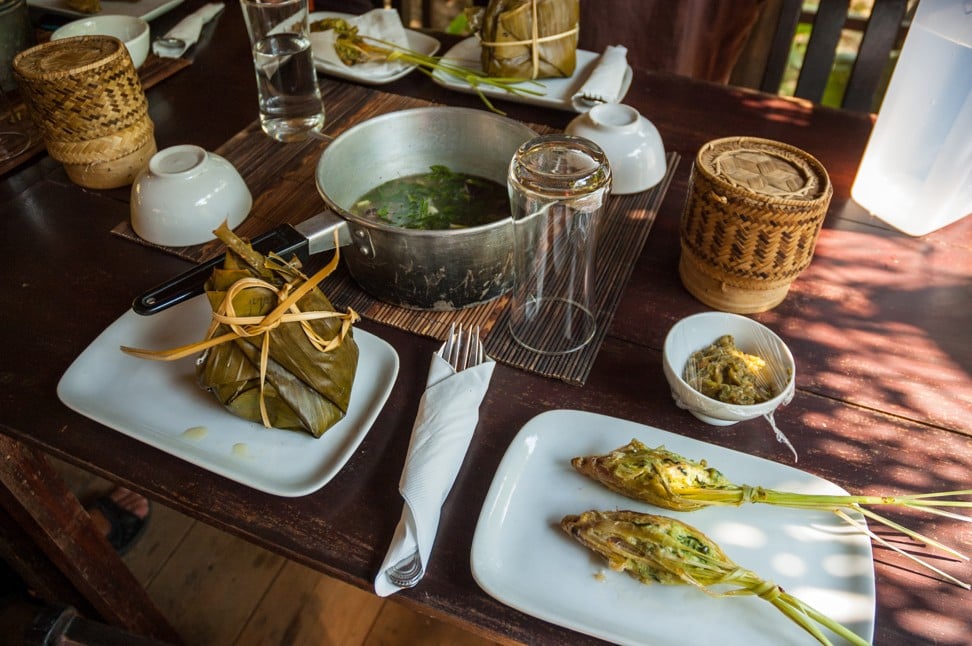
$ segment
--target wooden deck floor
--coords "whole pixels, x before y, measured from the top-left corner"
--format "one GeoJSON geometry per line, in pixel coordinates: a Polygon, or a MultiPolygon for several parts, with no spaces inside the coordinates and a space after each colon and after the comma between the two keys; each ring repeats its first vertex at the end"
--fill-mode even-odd
{"type": "MultiPolygon", "coordinates": [[[[331,578],[185,516],[158,503],[153,503],[151,520],[146,532],[123,559],[189,646],[271,646],[276,645],[299,646],[374,646],[423,645],[488,646],[493,643],[453,626],[413,612],[396,603],[331,578]]],[[[83,502],[112,489],[111,483],[59,461],[51,461],[83,502]]]]}

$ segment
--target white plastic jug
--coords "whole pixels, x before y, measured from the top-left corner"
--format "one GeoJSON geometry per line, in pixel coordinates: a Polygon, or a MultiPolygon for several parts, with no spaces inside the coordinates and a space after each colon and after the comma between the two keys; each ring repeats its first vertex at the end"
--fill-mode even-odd
{"type": "Polygon", "coordinates": [[[852,198],[877,217],[909,235],[920,236],[939,229],[972,213],[972,0],[920,0],[852,189],[852,198]]]}

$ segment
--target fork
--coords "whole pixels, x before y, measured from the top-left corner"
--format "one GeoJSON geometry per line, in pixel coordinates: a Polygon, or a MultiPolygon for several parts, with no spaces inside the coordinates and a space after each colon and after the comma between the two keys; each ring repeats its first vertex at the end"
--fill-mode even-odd
{"type": "MultiPolygon", "coordinates": [[[[461,323],[457,326],[453,323],[450,327],[449,335],[437,353],[439,357],[444,359],[458,372],[485,362],[486,357],[481,339],[479,326],[464,331],[461,323]]],[[[417,548],[414,552],[397,563],[386,571],[386,577],[392,584],[402,588],[409,588],[414,586],[422,577],[424,573],[419,552],[417,548]]]]}

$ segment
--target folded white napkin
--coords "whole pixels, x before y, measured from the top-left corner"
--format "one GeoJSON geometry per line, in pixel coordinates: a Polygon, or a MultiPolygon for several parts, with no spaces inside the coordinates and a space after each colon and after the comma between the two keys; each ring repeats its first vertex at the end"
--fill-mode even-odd
{"type": "Polygon", "coordinates": [[[617,103],[623,98],[624,80],[628,67],[626,59],[627,49],[623,46],[608,46],[602,54],[588,78],[577,92],[572,96],[572,103],[577,111],[585,111],[600,103],[617,103]]]}
{"type": "Polygon", "coordinates": [[[193,45],[198,41],[203,27],[207,23],[223,10],[225,5],[221,3],[210,3],[183,19],[160,39],[153,42],[153,51],[158,57],[173,58],[179,58],[193,45]],[[169,38],[181,40],[181,45],[165,43],[163,39],[169,38]]]}
{"type": "MultiPolygon", "coordinates": [[[[376,9],[361,15],[349,18],[348,22],[357,27],[359,35],[381,40],[400,49],[408,49],[407,35],[401,21],[399,12],[394,9],[376,9]]],[[[344,64],[337,55],[334,47],[336,36],[333,30],[311,33],[309,37],[315,59],[339,68],[355,71],[368,76],[387,76],[392,75],[406,68],[406,64],[400,61],[369,61],[356,64],[352,67],[344,64]]],[[[380,44],[376,45],[386,47],[380,44]]]]}
{"type": "Polygon", "coordinates": [[[388,580],[385,572],[418,549],[424,573],[437,531],[442,506],[457,476],[478,421],[480,403],[487,390],[495,364],[490,358],[480,365],[456,372],[447,361],[435,354],[432,360],[426,389],[421,400],[399,486],[405,504],[402,515],[385,558],[375,580],[375,594],[385,597],[401,589],[388,580]]]}

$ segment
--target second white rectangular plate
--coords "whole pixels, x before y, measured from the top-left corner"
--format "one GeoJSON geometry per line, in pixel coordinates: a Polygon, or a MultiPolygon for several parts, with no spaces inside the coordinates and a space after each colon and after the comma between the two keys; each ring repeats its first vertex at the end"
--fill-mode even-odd
{"type": "MultiPolygon", "coordinates": [[[[600,58],[600,54],[586,50],[578,49],[576,53],[576,64],[574,74],[568,78],[551,78],[522,82],[523,88],[540,92],[540,95],[524,94],[512,94],[501,88],[483,84],[474,87],[467,82],[441,71],[434,72],[432,77],[435,82],[447,88],[466,93],[476,94],[478,90],[488,97],[570,111],[577,111],[572,102],[572,97],[587,80],[600,58]]],[[[481,72],[481,46],[477,37],[470,37],[461,41],[447,51],[442,58],[444,62],[481,72]]],[[[618,101],[622,100],[630,87],[633,73],[628,65],[624,78],[618,101]]]]}
{"type": "Polygon", "coordinates": [[[604,560],[566,534],[558,525],[565,515],[587,511],[625,509],[669,516],[696,527],[718,543],[731,560],[782,586],[787,591],[870,641],[874,625],[875,588],[870,539],[829,513],[758,505],[714,507],[686,513],[668,511],[618,495],[575,471],[569,461],[574,457],[608,453],[636,438],[651,447],[662,445],[693,460],[704,459],[734,482],[797,492],[840,494],[847,493],[830,482],[791,467],[624,420],[579,411],[557,410],[538,415],[523,427],[506,452],[484,503],[472,544],[471,565],[476,582],[494,598],[533,616],[580,632],[622,644],[683,645],[687,643],[733,645],[817,644],[814,639],[767,602],[755,597],[714,598],[691,586],[646,585],[623,573],[611,571],[604,560]]]}

